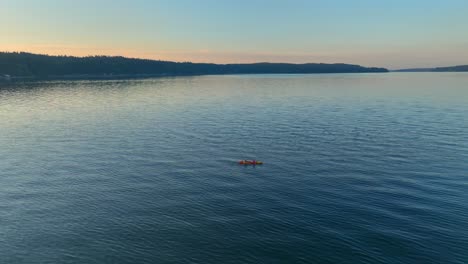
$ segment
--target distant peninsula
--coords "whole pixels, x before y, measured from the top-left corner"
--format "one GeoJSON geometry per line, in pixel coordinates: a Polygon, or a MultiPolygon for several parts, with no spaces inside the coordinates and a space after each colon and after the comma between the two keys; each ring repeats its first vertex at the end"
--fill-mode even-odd
{"type": "Polygon", "coordinates": [[[405,69],[395,70],[395,72],[468,72],[468,65],[459,65],[457,66],[444,67],[428,68],[415,68],[405,69]]]}
{"type": "Polygon", "coordinates": [[[365,67],[357,65],[338,63],[334,64],[316,63],[297,64],[285,63],[268,63],[234,64],[195,63],[187,62],[177,62],[143,59],[129,58],[118,56],[93,56],[83,57],[42,55],[22,52],[0,52],[0,79],[64,79],[101,79],[167,76],[192,75],[250,74],[302,74],[325,73],[361,73],[388,72],[386,68],[365,67]]]}

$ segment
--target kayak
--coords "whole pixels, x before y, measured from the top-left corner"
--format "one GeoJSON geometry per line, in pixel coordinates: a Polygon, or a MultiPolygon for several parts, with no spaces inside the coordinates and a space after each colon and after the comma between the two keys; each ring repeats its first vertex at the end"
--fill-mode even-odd
{"type": "Polygon", "coordinates": [[[250,160],[243,160],[239,161],[239,164],[242,165],[262,165],[263,163],[262,161],[250,160]]]}

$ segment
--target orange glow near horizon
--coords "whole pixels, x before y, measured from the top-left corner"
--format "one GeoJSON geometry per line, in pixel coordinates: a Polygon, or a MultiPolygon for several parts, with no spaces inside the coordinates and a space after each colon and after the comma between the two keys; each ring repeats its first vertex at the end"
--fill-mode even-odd
{"type": "Polygon", "coordinates": [[[338,58],[331,56],[318,55],[312,56],[308,54],[291,53],[280,55],[274,53],[262,52],[222,52],[206,50],[186,51],[169,50],[161,51],[145,51],[134,49],[114,48],[92,47],[64,45],[33,45],[29,46],[21,45],[0,46],[0,51],[13,52],[25,52],[48,55],[64,55],[82,57],[99,55],[112,56],[120,56],[132,58],[136,58],[173,61],[183,62],[187,61],[194,62],[219,63],[236,63],[273,62],[306,63],[307,62],[337,62],[338,58]]]}

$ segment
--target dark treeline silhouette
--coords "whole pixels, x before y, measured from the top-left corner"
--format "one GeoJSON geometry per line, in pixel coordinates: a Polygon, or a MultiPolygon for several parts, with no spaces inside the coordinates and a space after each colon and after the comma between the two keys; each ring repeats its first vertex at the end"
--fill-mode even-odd
{"type": "Polygon", "coordinates": [[[370,72],[386,72],[389,70],[382,68],[368,68],[357,65],[343,64],[329,64],[315,63],[299,64],[275,63],[231,64],[192,63],[188,62],[175,62],[132,58],[104,56],[75,57],[69,56],[55,56],[43,55],[20,52],[0,52],[0,76],[43,78],[54,78],[80,76],[84,77],[89,76],[112,76],[153,75],[192,75],[215,74],[243,74],[266,73],[347,73],[370,72]]]}
{"type": "Polygon", "coordinates": [[[468,72],[468,65],[460,65],[458,66],[443,67],[429,68],[417,68],[407,69],[395,70],[398,72],[468,72]]]}

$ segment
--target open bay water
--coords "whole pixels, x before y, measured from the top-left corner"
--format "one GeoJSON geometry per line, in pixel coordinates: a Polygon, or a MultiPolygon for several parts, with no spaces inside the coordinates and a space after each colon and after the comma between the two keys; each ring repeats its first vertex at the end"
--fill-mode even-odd
{"type": "Polygon", "coordinates": [[[382,74],[258,75],[181,77],[138,80],[100,81],[58,81],[5,84],[0,87],[0,263],[387,263],[468,263],[468,73],[387,73],[382,74]],[[238,166],[239,159],[257,159],[265,162],[262,166],[238,166]]]}

